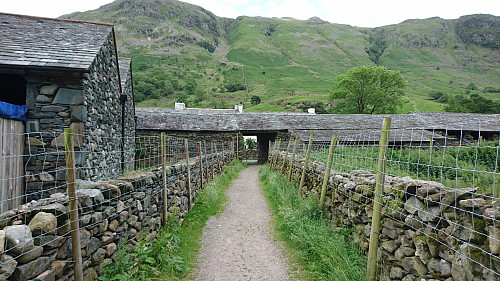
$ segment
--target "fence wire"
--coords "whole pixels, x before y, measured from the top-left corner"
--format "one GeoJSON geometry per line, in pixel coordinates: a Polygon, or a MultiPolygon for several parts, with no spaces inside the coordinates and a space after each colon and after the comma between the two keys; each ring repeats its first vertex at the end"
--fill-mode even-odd
{"type": "MultiPolygon", "coordinates": [[[[72,231],[79,231],[85,250],[83,260],[94,266],[92,255],[100,246],[119,241],[126,237],[132,239],[141,235],[147,236],[154,235],[161,224],[162,211],[163,167],[165,165],[168,211],[184,215],[188,210],[189,194],[187,190],[191,186],[193,200],[202,184],[221,172],[223,164],[235,157],[236,142],[214,142],[189,139],[166,135],[164,141],[165,156],[162,154],[161,135],[120,138],[79,134],[72,134],[74,150],[65,149],[63,134],[59,132],[34,132],[21,134],[1,134],[0,139],[4,149],[0,155],[0,230],[0,255],[9,256],[21,265],[40,257],[50,257],[55,261],[71,263],[71,241],[68,237],[72,231]],[[77,178],[75,183],[77,190],[79,221],[79,229],[70,230],[69,204],[67,174],[66,152],[73,152],[77,178]],[[21,146],[20,153],[13,148],[21,146]],[[186,170],[190,169],[190,179],[186,170]]],[[[9,263],[9,259],[1,258],[0,267],[9,263]]]]}
{"type": "MultiPolygon", "coordinates": [[[[393,241],[396,246],[392,248],[384,247],[382,253],[383,259],[388,263],[395,262],[394,255],[402,256],[398,249],[404,248],[409,239],[414,248],[418,239],[423,239],[427,245],[425,249],[417,249],[419,259],[430,269],[426,274],[439,273],[444,277],[452,275],[448,270],[453,265],[455,271],[462,271],[465,276],[479,280],[500,280],[500,190],[497,182],[500,176],[498,134],[490,134],[491,140],[483,139],[480,132],[474,136],[471,132],[413,128],[391,129],[387,151],[382,197],[382,217],[391,219],[403,231],[398,233],[386,228],[380,235],[382,242],[393,241]],[[442,266],[445,273],[439,272],[442,266]]],[[[333,146],[333,155],[328,185],[331,209],[347,205],[349,209],[357,211],[347,216],[350,221],[361,220],[368,225],[371,212],[362,213],[359,208],[373,205],[375,178],[378,160],[380,130],[353,131],[338,130],[334,132],[338,139],[333,146]],[[340,203],[336,196],[347,198],[347,203],[340,203]]],[[[326,167],[331,139],[315,137],[312,143],[305,192],[319,197],[320,189],[326,167]]],[[[276,171],[288,171],[280,166],[290,166],[291,150],[286,153],[289,140],[293,148],[293,139],[271,142],[270,160],[274,161],[276,171]],[[276,161],[277,154],[278,150],[280,160],[276,161]]],[[[298,144],[293,179],[299,180],[307,148],[307,140],[304,136],[298,144]]],[[[332,211],[333,215],[341,213],[332,211]]]]}

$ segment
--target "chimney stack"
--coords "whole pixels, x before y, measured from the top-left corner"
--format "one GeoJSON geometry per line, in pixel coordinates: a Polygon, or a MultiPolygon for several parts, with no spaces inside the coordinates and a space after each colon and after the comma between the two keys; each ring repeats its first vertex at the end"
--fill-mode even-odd
{"type": "Polygon", "coordinates": [[[177,102],[175,104],[175,110],[181,110],[185,109],[185,103],[177,102]]]}

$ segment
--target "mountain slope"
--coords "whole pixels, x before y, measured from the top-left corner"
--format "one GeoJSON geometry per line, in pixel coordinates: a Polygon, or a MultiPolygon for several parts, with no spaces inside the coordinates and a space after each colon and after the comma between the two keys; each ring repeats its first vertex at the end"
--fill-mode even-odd
{"type": "Polygon", "coordinates": [[[118,0],[95,10],[63,16],[73,19],[110,22],[115,24],[119,50],[121,55],[133,57],[134,86],[139,105],[156,106],[170,105],[177,100],[186,101],[189,106],[212,107],[229,107],[242,101],[248,109],[253,94],[259,96],[264,103],[251,108],[255,110],[298,110],[314,104],[318,107],[329,106],[327,97],[335,76],[354,66],[376,64],[400,71],[409,83],[407,101],[401,112],[413,110],[430,111],[443,111],[443,105],[432,100],[433,93],[441,92],[452,96],[478,94],[491,99],[500,99],[498,93],[485,93],[478,91],[488,87],[495,89],[500,88],[500,18],[489,15],[477,15],[465,16],[457,20],[446,20],[439,18],[420,20],[408,20],[399,24],[370,29],[330,23],[314,18],[305,21],[286,18],[242,17],[231,19],[218,17],[201,7],[173,0],[118,0]],[[479,90],[466,90],[472,82],[479,90]]]}

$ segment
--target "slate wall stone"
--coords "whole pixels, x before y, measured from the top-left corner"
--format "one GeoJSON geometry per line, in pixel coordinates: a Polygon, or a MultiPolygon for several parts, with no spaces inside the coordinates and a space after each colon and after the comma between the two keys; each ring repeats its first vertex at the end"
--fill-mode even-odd
{"type": "MultiPolygon", "coordinates": [[[[441,183],[421,180],[415,180],[408,177],[392,177],[387,175],[385,179],[378,259],[381,280],[415,280],[478,281],[497,280],[500,275],[500,249],[498,241],[500,230],[500,200],[487,195],[475,194],[477,188],[451,189],[445,188],[441,183]]],[[[351,236],[353,243],[363,249],[368,250],[373,206],[373,194],[376,175],[364,170],[355,170],[348,173],[331,172],[329,180],[325,204],[332,216],[332,224],[353,229],[351,236]]],[[[304,189],[305,193],[319,198],[325,170],[325,163],[312,161],[309,165],[306,174],[304,189]]],[[[296,155],[292,168],[292,178],[300,181],[304,158],[296,155]]],[[[285,171],[288,171],[292,153],[279,152],[277,168],[281,166],[286,158],[285,171]]],[[[273,151],[269,157],[277,156],[273,151]]]]}
{"type": "MultiPolygon", "coordinates": [[[[82,177],[94,180],[109,178],[113,177],[121,173],[121,142],[122,132],[121,128],[122,124],[122,106],[120,100],[120,82],[118,79],[118,69],[112,35],[110,34],[107,40],[99,52],[98,55],[92,64],[84,82],[84,99],[83,103],[87,109],[87,119],[85,122],[85,134],[91,136],[91,138],[86,139],[86,148],[89,154],[85,162],[85,166],[90,167],[82,171],[82,177]]],[[[125,161],[129,163],[133,163],[132,151],[136,152],[133,147],[134,130],[126,130],[126,134],[124,137],[128,138],[126,142],[125,151],[128,151],[125,156],[125,161]]],[[[125,120],[127,124],[135,124],[134,119],[133,101],[125,104],[128,108],[126,112],[125,120]]],[[[126,95],[132,95],[128,89],[126,95]]],[[[134,100],[129,98],[129,102],[134,100]]]]}
{"type": "MultiPolygon", "coordinates": [[[[80,227],[80,235],[82,251],[82,261],[84,274],[90,280],[102,273],[104,264],[115,260],[118,246],[126,237],[129,244],[125,248],[133,248],[138,242],[138,237],[145,237],[150,241],[154,239],[161,225],[162,217],[163,201],[161,196],[163,187],[163,172],[159,167],[147,172],[132,172],[115,179],[104,181],[77,180],[76,184],[79,203],[80,227]]],[[[71,263],[71,236],[69,231],[68,198],[67,193],[56,193],[47,198],[29,202],[13,210],[0,214],[0,240],[8,241],[6,250],[1,251],[0,280],[22,281],[29,280],[73,280],[73,267],[71,263]],[[55,216],[57,223],[57,228],[45,226],[41,232],[34,227],[41,216],[49,216],[48,223],[53,223],[55,216]],[[31,233],[29,224],[33,228],[31,233]]],[[[168,195],[167,200],[170,212],[177,208],[181,217],[188,213],[187,168],[186,163],[177,163],[166,168],[168,195]]],[[[211,173],[213,167],[215,174],[220,174],[224,167],[234,156],[227,151],[203,157],[205,175],[211,173]]],[[[192,202],[196,202],[197,195],[200,187],[200,157],[194,157],[189,160],[190,165],[192,193],[192,202]]]]}

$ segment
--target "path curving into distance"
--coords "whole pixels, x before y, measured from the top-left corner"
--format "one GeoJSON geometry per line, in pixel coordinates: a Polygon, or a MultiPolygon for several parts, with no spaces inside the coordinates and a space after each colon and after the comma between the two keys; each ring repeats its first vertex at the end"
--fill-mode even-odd
{"type": "Polygon", "coordinates": [[[289,267],[280,247],[274,239],[270,224],[271,218],[267,202],[259,186],[258,171],[259,166],[251,166],[241,172],[230,188],[226,192],[228,198],[224,212],[218,217],[213,217],[208,220],[204,230],[198,260],[199,271],[195,280],[274,280],[290,280],[289,273],[289,267]]]}

